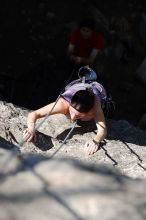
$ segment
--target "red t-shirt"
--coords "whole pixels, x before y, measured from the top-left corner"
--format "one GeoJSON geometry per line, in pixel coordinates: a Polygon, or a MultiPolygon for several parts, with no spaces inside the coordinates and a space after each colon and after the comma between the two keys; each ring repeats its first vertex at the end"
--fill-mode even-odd
{"type": "Polygon", "coordinates": [[[87,39],[83,38],[81,34],[79,29],[78,29],[74,31],[73,31],[70,36],[69,43],[73,44],[75,47],[75,49],[74,54],[78,56],[85,57],[89,57],[90,54],[93,48],[95,48],[99,50],[103,50],[104,44],[104,40],[102,34],[97,34],[96,32],[92,32],[92,35],[88,38],[87,39]]]}

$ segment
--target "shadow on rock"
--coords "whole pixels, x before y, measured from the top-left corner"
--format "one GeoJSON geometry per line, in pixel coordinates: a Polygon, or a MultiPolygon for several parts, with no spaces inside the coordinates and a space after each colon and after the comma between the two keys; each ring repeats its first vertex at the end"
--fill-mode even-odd
{"type": "Polygon", "coordinates": [[[8,150],[13,150],[17,152],[18,153],[20,153],[20,151],[19,147],[12,143],[1,137],[0,138],[0,148],[2,148],[8,150]]]}
{"type": "Polygon", "coordinates": [[[111,120],[108,120],[107,124],[108,128],[108,134],[107,139],[112,140],[119,140],[125,144],[125,143],[129,143],[141,146],[146,146],[146,140],[145,131],[138,129],[140,128],[135,127],[126,121],[124,120],[115,121],[111,120]]]}
{"type": "Polygon", "coordinates": [[[33,143],[36,147],[43,151],[45,151],[49,150],[54,146],[51,139],[52,139],[52,137],[40,132],[37,132],[37,140],[34,142],[33,143]]]}
{"type": "MultiPolygon", "coordinates": [[[[93,121],[80,121],[76,123],[81,126],[79,127],[75,127],[73,131],[70,135],[68,139],[71,139],[73,136],[79,134],[77,135],[82,135],[86,133],[91,132],[95,130],[96,130],[95,122],[94,124],[93,121]]],[[[68,134],[70,130],[71,129],[67,129],[65,130],[56,137],[58,140],[64,140],[68,134]]]]}

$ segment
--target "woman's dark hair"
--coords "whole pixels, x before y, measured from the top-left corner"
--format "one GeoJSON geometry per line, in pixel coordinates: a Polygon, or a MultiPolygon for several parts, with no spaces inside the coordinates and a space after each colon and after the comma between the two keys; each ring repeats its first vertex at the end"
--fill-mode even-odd
{"type": "Polygon", "coordinates": [[[94,105],[94,93],[87,89],[88,90],[81,90],[75,93],[72,98],[71,101],[71,106],[77,110],[77,111],[86,113],[91,110],[94,105]]]}
{"type": "Polygon", "coordinates": [[[85,17],[86,18],[82,18],[79,23],[79,28],[86,27],[92,30],[95,30],[96,26],[96,24],[95,20],[91,18],[85,17]]]}

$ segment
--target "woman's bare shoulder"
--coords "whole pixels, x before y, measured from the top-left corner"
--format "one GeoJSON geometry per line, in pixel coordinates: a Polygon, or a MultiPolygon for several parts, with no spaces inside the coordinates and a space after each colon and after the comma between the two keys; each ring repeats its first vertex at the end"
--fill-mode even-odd
{"type": "Polygon", "coordinates": [[[60,97],[58,101],[58,104],[62,110],[63,111],[61,112],[66,114],[68,110],[69,106],[69,102],[67,101],[62,97],[60,97]]]}
{"type": "Polygon", "coordinates": [[[69,105],[61,96],[59,99],[54,102],[51,103],[35,111],[35,113],[39,116],[37,117],[42,117],[49,113],[52,115],[55,114],[59,114],[59,113],[63,114],[67,114],[66,113],[68,109],[68,105],[69,105]]]}

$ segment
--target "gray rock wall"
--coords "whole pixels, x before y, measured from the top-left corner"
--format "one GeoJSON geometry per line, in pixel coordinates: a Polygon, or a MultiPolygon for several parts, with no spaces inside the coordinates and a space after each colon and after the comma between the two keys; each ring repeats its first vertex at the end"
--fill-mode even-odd
{"type": "Polygon", "coordinates": [[[22,132],[26,124],[26,117],[29,111],[8,103],[0,102],[0,158],[0,219],[5,220],[35,220],[46,220],[50,219],[57,220],[84,220],[89,219],[118,220],[141,220],[146,219],[145,205],[146,203],[146,194],[145,190],[146,184],[146,157],[146,145],[145,132],[131,125],[125,121],[117,121],[107,120],[109,135],[99,150],[94,156],[86,156],[84,149],[84,144],[87,139],[95,135],[96,129],[92,123],[85,126],[77,126],[65,144],[60,148],[62,142],[68,133],[73,124],[62,115],[54,116],[50,116],[39,129],[36,143],[24,143],[21,147],[19,144],[22,139],[22,132]]]}
{"type": "Polygon", "coordinates": [[[146,194],[145,190],[146,184],[145,180],[133,180],[120,174],[116,169],[107,167],[102,165],[96,166],[92,165],[68,158],[56,159],[51,159],[35,155],[23,155],[23,158],[17,156],[12,152],[2,149],[0,151],[2,160],[0,162],[1,168],[0,183],[0,219],[7,220],[15,219],[13,220],[39,220],[41,219],[46,220],[50,219],[57,220],[63,220],[67,219],[74,220],[82,220],[88,219],[95,220],[99,219],[108,220],[116,220],[117,218],[120,220],[127,220],[131,219],[136,220],[142,220],[146,218],[145,206],[146,202],[146,194]]]}

